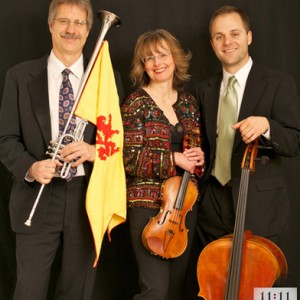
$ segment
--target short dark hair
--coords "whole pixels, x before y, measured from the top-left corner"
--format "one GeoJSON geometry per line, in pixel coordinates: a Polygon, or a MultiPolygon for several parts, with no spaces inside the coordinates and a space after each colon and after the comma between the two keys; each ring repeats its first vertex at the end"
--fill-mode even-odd
{"type": "Polygon", "coordinates": [[[210,20],[209,27],[209,31],[211,36],[211,30],[213,21],[219,16],[221,15],[233,13],[237,13],[241,18],[245,28],[246,32],[249,32],[250,30],[250,20],[247,14],[242,10],[241,9],[234,6],[225,6],[221,7],[214,12],[210,20]]]}

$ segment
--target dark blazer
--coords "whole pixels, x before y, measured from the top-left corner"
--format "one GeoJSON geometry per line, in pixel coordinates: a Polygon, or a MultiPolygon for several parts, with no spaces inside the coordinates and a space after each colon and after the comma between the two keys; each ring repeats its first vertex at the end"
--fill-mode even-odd
{"type": "MultiPolygon", "coordinates": [[[[51,128],[47,76],[47,56],[32,61],[24,62],[12,68],[7,72],[2,104],[0,118],[0,158],[2,162],[12,174],[13,178],[13,185],[11,193],[10,206],[10,214],[12,227],[14,231],[21,232],[35,232],[42,228],[43,220],[47,212],[47,208],[49,199],[49,192],[53,184],[46,185],[43,192],[36,210],[31,227],[24,226],[24,223],[28,217],[41,185],[37,182],[29,183],[24,180],[26,174],[31,165],[36,161],[42,160],[47,158],[46,151],[51,139],[51,128]]],[[[95,126],[89,123],[86,128],[84,134],[84,140],[90,144],[95,144],[96,129],[95,126]]],[[[92,164],[85,161],[84,166],[87,178],[88,180],[92,169],[92,164]]],[[[118,73],[119,90],[123,93],[123,89],[118,73]]]]}
{"type": "MultiPolygon", "coordinates": [[[[265,68],[254,62],[248,77],[238,119],[240,121],[250,116],[263,116],[267,118],[270,124],[271,142],[260,137],[260,144],[264,145],[266,149],[259,149],[258,157],[266,156],[270,159],[266,165],[256,161],[256,168],[254,173],[250,175],[248,194],[247,212],[245,229],[251,229],[254,234],[265,236],[276,235],[281,231],[287,220],[289,207],[288,192],[282,168],[282,156],[291,157],[296,155],[299,151],[300,131],[300,103],[297,93],[296,85],[293,79],[287,75],[274,70],[265,68]]],[[[200,104],[202,119],[203,147],[206,155],[207,171],[203,182],[209,178],[215,157],[216,143],[217,116],[220,86],[222,79],[222,73],[205,81],[197,86],[196,94],[200,104]]],[[[231,162],[232,178],[232,189],[234,205],[236,208],[241,174],[241,164],[246,145],[241,138],[240,132],[236,131],[231,162]]]]}

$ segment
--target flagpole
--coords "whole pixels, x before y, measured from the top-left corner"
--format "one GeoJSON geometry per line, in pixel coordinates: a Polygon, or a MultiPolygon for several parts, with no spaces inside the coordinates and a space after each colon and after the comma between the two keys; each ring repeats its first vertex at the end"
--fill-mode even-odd
{"type": "MultiPolygon", "coordinates": [[[[104,38],[109,29],[113,26],[119,26],[121,22],[120,18],[116,15],[110,12],[104,10],[100,10],[96,15],[103,20],[99,35],[93,52],[85,72],[80,83],[78,91],[76,95],[72,109],[61,136],[57,140],[59,141],[50,141],[50,144],[48,148],[51,152],[47,151],[47,152],[52,158],[51,160],[59,159],[59,151],[63,143],[63,140],[67,137],[73,141],[77,141],[83,137],[83,132],[88,121],[84,120],[80,123],[80,131],[76,128],[74,132],[79,134],[81,136],[77,136],[66,134],[67,129],[70,123],[85,86],[95,62],[98,55],[101,47],[103,43],[104,38]]],[[[42,184],[40,188],[28,218],[24,223],[27,227],[31,226],[33,217],[43,191],[46,184],[42,184]]],[[[65,162],[63,168],[65,170],[70,170],[71,164],[74,162],[65,162]]],[[[63,179],[69,175],[65,171],[60,174],[63,179]]]]}

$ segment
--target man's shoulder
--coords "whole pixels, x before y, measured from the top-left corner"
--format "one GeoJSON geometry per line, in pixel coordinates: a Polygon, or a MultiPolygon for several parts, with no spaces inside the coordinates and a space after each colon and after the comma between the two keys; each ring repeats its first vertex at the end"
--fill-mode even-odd
{"type": "Polygon", "coordinates": [[[261,64],[260,63],[255,61],[253,64],[252,68],[250,72],[254,73],[256,77],[257,76],[275,78],[281,79],[283,78],[287,78],[292,79],[292,76],[289,74],[281,70],[277,69],[261,64]]]}
{"type": "Polygon", "coordinates": [[[220,73],[213,75],[203,80],[196,84],[196,89],[199,90],[208,89],[213,87],[214,89],[217,85],[219,88],[222,78],[222,74],[220,73]]]}
{"type": "Polygon", "coordinates": [[[22,73],[22,74],[29,73],[33,70],[35,69],[39,70],[44,69],[47,65],[47,63],[48,55],[45,55],[45,56],[38,58],[21,62],[15,65],[8,70],[8,72],[15,73],[15,74],[22,73]]]}

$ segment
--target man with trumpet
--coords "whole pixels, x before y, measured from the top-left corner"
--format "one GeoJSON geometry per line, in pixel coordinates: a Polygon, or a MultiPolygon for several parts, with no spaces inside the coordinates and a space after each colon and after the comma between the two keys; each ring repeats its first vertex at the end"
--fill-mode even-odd
{"type": "MultiPolygon", "coordinates": [[[[22,63],[10,69],[7,73],[0,117],[0,158],[2,162],[12,174],[14,179],[10,202],[10,214],[12,228],[16,233],[17,282],[13,300],[45,300],[47,296],[51,267],[60,244],[62,245],[62,258],[60,275],[56,286],[55,299],[91,299],[93,271],[92,267],[95,254],[93,240],[85,208],[85,195],[95,156],[95,145],[96,127],[89,123],[85,126],[83,140],[68,142],[59,152],[60,160],[47,157],[46,152],[50,140],[55,140],[64,129],[64,124],[72,108],[74,96],[79,88],[87,63],[83,56],[82,51],[93,23],[93,12],[90,0],[52,0],[49,9],[48,22],[52,40],[52,49],[51,54],[35,60],[22,63]],[[42,184],[45,186],[30,227],[24,225],[42,184]],[[59,169],[63,165],[61,161],[72,162],[72,170],[65,180],[59,176],[59,169]]],[[[79,121],[75,114],[66,131],[74,132],[79,121]]],[[[123,91],[120,79],[116,76],[119,93],[123,91]]]]}

